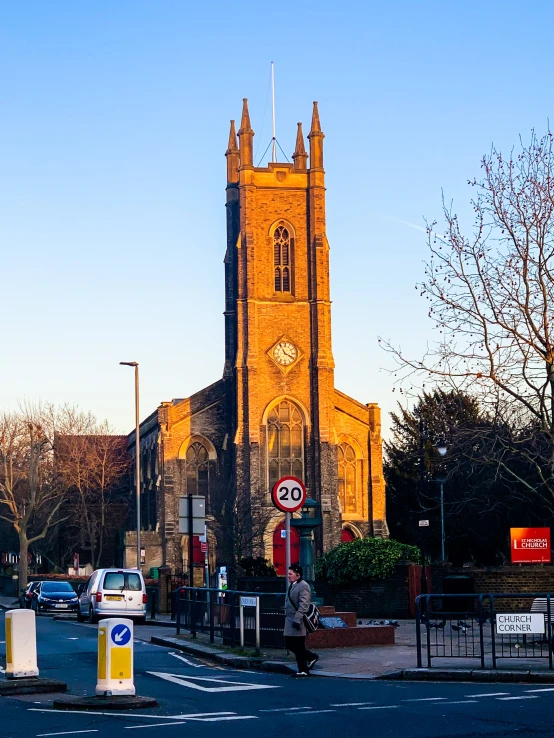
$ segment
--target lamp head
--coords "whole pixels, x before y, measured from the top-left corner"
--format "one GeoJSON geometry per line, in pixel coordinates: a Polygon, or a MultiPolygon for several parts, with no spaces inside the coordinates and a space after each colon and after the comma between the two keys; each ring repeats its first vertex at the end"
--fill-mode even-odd
{"type": "Polygon", "coordinates": [[[120,365],[125,365],[129,366],[136,367],[138,366],[138,362],[120,362],[119,361],[120,365]]]}
{"type": "Polygon", "coordinates": [[[435,447],[441,457],[443,457],[447,454],[448,450],[448,448],[444,440],[440,440],[435,447]]]}

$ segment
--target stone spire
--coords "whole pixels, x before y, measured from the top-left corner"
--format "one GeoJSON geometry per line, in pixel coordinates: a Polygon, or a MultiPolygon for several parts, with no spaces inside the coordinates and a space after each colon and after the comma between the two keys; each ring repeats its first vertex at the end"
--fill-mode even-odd
{"type": "Polygon", "coordinates": [[[227,181],[230,183],[234,183],[238,182],[238,170],[240,161],[239,156],[239,151],[235,128],[235,120],[230,120],[230,130],[228,148],[225,154],[227,161],[227,181]]]}
{"type": "Polygon", "coordinates": [[[252,130],[250,120],[248,108],[248,102],[246,98],[244,98],[241,122],[241,127],[238,133],[240,149],[240,164],[242,167],[247,166],[253,166],[253,143],[254,131],[252,130]]]}
{"type": "Polygon", "coordinates": [[[294,169],[306,169],[308,156],[305,148],[301,122],[299,122],[298,126],[295,151],[292,156],[294,163],[294,169]]]}
{"type": "Polygon", "coordinates": [[[308,137],[310,144],[310,169],[323,169],[323,141],[324,135],[321,130],[317,101],[314,101],[313,106],[313,111],[311,129],[310,133],[308,137]]]}

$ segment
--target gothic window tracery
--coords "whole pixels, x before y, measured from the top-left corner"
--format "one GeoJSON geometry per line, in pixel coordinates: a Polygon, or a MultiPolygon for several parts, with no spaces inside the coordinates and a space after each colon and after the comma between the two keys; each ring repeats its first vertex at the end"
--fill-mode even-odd
{"type": "Polygon", "coordinates": [[[349,444],[343,441],[338,448],[338,494],[342,509],[343,514],[356,514],[358,511],[357,507],[358,495],[358,462],[354,448],[349,444]]]}
{"type": "Polygon", "coordinates": [[[273,234],[274,275],[274,292],[287,293],[292,293],[292,253],[294,241],[289,230],[284,224],[280,224],[275,230],[273,234]]]}
{"type": "Polygon", "coordinates": [[[283,476],[293,476],[303,480],[304,474],[304,427],[302,415],[294,403],[288,400],[283,400],[269,412],[267,423],[267,450],[269,489],[272,490],[276,482],[283,476]]]}
{"type": "Polygon", "coordinates": [[[185,460],[186,470],[186,488],[187,494],[208,496],[209,482],[209,455],[208,450],[200,441],[196,441],[189,446],[186,452],[185,460]]]}

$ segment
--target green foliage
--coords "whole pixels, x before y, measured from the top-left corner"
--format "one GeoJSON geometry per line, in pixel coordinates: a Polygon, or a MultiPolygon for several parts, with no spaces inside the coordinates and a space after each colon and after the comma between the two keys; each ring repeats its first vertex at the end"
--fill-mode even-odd
{"type": "Polygon", "coordinates": [[[275,577],[277,576],[275,569],[269,561],[260,556],[256,557],[248,557],[240,559],[240,566],[244,569],[246,576],[275,577]]]}
{"type": "Polygon", "coordinates": [[[409,560],[416,563],[420,561],[420,553],[419,548],[392,540],[387,540],[379,538],[364,538],[341,544],[319,558],[315,564],[315,573],[317,579],[337,585],[343,585],[367,579],[383,579],[392,573],[395,565],[402,560],[409,560]]]}

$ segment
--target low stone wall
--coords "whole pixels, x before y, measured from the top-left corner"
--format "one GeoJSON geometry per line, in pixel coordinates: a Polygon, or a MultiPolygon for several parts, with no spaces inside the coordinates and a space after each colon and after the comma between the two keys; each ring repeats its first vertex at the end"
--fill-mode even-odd
{"type": "Polygon", "coordinates": [[[408,565],[401,564],[395,567],[393,574],[386,579],[380,580],[369,580],[345,586],[338,586],[316,581],[315,586],[317,596],[322,597],[326,605],[333,605],[337,611],[354,611],[359,617],[382,618],[410,618],[409,595],[409,584],[408,565]]]}
{"type": "MultiPolygon", "coordinates": [[[[496,567],[470,567],[456,568],[448,566],[438,565],[432,567],[432,593],[443,593],[451,590],[451,584],[444,579],[449,576],[461,576],[470,577],[470,585],[476,594],[521,593],[527,592],[534,593],[554,593],[554,566],[529,565],[496,567]]],[[[520,598],[500,599],[496,601],[495,608],[497,612],[501,609],[505,611],[515,611],[530,608],[532,598],[520,598]]]]}

